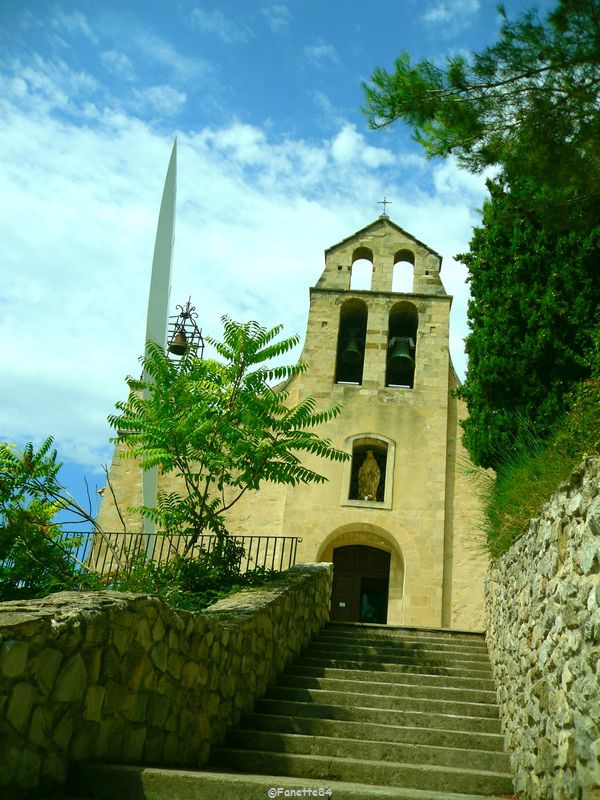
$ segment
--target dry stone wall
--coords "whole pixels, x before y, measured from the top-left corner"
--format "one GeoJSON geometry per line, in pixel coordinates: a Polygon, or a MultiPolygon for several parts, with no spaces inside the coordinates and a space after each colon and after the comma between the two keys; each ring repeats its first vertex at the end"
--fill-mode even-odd
{"type": "Polygon", "coordinates": [[[239,593],[197,613],[174,610],[155,597],[122,593],[60,593],[38,601],[0,603],[0,797],[27,797],[35,787],[47,788],[64,783],[70,761],[86,760],[161,765],[200,766],[206,762],[211,744],[221,740],[227,727],[235,723],[329,617],[332,565],[306,564],[292,568],[276,583],[261,589],[239,593]]]}
{"type": "Polygon", "coordinates": [[[600,800],[600,458],[596,454],[586,459],[543,508],[539,518],[530,521],[529,529],[489,572],[486,584],[486,609],[489,647],[498,688],[498,696],[519,797],[552,800],[600,800]]]}

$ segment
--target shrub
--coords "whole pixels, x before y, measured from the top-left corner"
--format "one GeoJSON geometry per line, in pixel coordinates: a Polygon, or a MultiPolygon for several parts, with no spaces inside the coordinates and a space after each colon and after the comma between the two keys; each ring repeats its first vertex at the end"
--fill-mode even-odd
{"type": "Polygon", "coordinates": [[[600,441],[600,376],[580,383],[570,396],[570,409],[557,423],[549,440],[545,441],[537,436],[532,426],[519,422],[521,434],[510,449],[498,454],[498,467],[495,479],[491,478],[486,482],[486,504],[484,530],[487,549],[492,558],[497,558],[507,551],[514,541],[525,533],[529,519],[537,517],[541,508],[584,455],[594,450],[600,441]]]}

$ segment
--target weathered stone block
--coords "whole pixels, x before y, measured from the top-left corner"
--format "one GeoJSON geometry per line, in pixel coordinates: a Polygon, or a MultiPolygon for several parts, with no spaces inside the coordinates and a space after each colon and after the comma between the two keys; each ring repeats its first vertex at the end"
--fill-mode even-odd
{"type": "Polygon", "coordinates": [[[126,743],[124,758],[127,763],[137,763],[141,760],[146,740],[147,729],[144,727],[138,727],[129,732],[126,743]]]}
{"type": "Polygon", "coordinates": [[[29,721],[34,702],[37,695],[36,689],[30,684],[25,682],[19,682],[13,688],[8,702],[7,719],[20,734],[24,731],[29,721]]]}
{"type": "Polygon", "coordinates": [[[54,728],[54,719],[52,710],[46,705],[39,706],[33,711],[29,733],[29,738],[32,743],[41,747],[46,747],[51,734],[54,728]]]}
{"type": "Polygon", "coordinates": [[[27,747],[21,752],[17,769],[17,778],[20,784],[25,787],[34,787],[38,785],[41,765],[41,759],[39,755],[34,749],[27,747]]]}
{"type": "Polygon", "coordinates": [[[52,740],[64,753],[68,753],[70,744],[79,716],[74,708],[69,708],[62,715],[55,727],[52,736],[52,740]]]}
{"type": "Polygon", "coordinates": [[[159,617],[152,628],[152,638],[154,642],[161,642],[165,634],[165,627],[161,619],[159,617]]]}
{"type": "Polygon", "coordinates": [[[45,648],[36,656],[32,659],[30,664],[31,672],[40,690],[43,695],[49,695],[54,687],[55,681],[59,671],[63,656],[59,650],[51,648],[45,648]]]}
{"type": "Polygon", "coordinates": [[[154,643],[150,625],[147,620],[142,618],[138,622],[136,629],[135,639],[142,648],[146,651],[150,650],[154,643]]]}
{"type": "Polygon", "coordinates": [[[168,647],[166,643],[162,642],[159,642],[155,644],[150,653],[150,657],[155,665],[161,672],[165,672],[167,668],[168,656],[168,647]]]}
{"type": "Polygon", "coordinates": [[[600,536],[600,494],[592,503],[587,512],[586,521],[592,533],[596,536],[600,536]]]}
{"type": "Polygon", "coordinates": [[[28,642],[16,640],[7,640],[0,643],[0,671],[6,678],[15,678],[23,675],[26,667],[29,648],[28,642]]]}
{"type": "Polygon", "coordinates": [[[86,761],[92,759],[95,753],[98,726],[89,724],[82,727],[77,727],[71,743],[70,756],[73,761],[86,761]]]}
{"type": "Polygon", "coordinates": [[[583,574],[586,575],[593,572],[596,573],[600,571],[600,537],[595,537],[585,536],[580,546],[578,557],[579,565],[583,574]]]}
{"type": "Polygon", "coordinates": [[[169,701],[166,697],[155,695],[149,699],[148,710],[149,714],[148,719],[149,725],[153,727],[160,728],[164,725],[169,715],[171,706],[169,701]]]}

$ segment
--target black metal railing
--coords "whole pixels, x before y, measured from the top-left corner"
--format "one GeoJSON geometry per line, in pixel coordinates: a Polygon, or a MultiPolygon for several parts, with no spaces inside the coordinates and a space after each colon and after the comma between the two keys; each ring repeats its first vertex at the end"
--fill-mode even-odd
{"type": "MultiPolygon", "coordinates": [[[[183,535],[169,536],[161,534],[106,532],[101,535],[90,532],[65,532],[61,538],[63,545],[69,546],[69,539],[74,544],[69,548],[76,558],[90,569],[102,573],[117,572],[128,567],[136,557],[144,556],[158,562],[165,563],[178,555],[184,555],[189,537],[183,535]]],[[[259,535],[227,535],[227,546],[234,545],[236,549],[237,567],[241,574],[258,568],[283,572],[296,564],[297,548],[302,539],[297,537],[259,535]]],[[[224,541],[215,535],[202,534],[187,553],[188,557],[198,557],[203,553],[213,553],[224,541]]]]}

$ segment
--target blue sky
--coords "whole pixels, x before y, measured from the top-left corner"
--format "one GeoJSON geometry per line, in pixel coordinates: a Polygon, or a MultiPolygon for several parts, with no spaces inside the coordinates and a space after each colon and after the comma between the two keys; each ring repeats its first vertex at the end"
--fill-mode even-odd
{"type": "MultiPolygon", "coordinates": [[[[378,65],[390,68],[399,52],[441,61],[446,54],[479,50],[494,40],[500,24],[495,2],[487,0],[215,0],[66,2],[0,0],[0,234],[3,245],[0,291],[0,438],[19,445],[54,435],[68,484],[80,495],[84,472],[92,484],[103,485],[99,466],[111,460],[107,416],[126,394],[125,375],[139,372],[153,246],[162,187],[174,136],[179,144],[177,219],[171,295],[172,307],[192,296],[204,332],[219,336],[221,314],[271,325],[284,322],[286,334],[305,333],[309,288],[321,274],[324,249],[373,221],[381,212],[383,195],[393,202],[387,212],[394,221],[443,255],[442,280],[453,297],[451,351],[458,374],[464,374],[467,290],[464,269],[452,256],[466,249],[484,196],[483,178],[460,171],[452,160],[428,162],[401,124],[379,132],[369,131],[360,109],[363,102],[361,85],[378,65]]],[[[507,0],[509,17],[531,4],[507,0]]]]}

